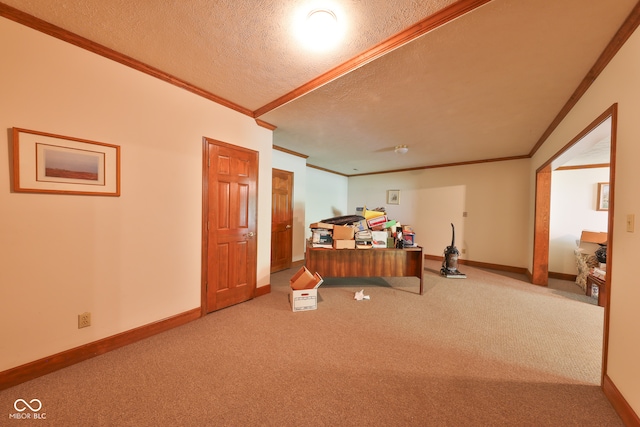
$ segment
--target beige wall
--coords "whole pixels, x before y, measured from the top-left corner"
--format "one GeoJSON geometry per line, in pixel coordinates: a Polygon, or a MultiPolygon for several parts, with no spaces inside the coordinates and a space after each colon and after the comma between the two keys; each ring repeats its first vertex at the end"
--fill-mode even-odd
{"type": "Polygon", "coordinates": [[[459,255],[461,259],[518,267],[527,267],[526,231],[528,222],[529,198],[524,189],[528,186],[529,160],[508,161],[429,169],[349,178],[349,211],[355,211],[355,206],[385,207],[389,218],[414,227],[416,234],[416,243],[423,247],[426,254],[442,256],[446,247],[451,244],[452,231],[450,223],[454,223],[456,236],[455,244],[459,251],[467,253],[459,255]],[[400,205],[387,205],[387,190],[400,190],[400,205]],[[463,212],[467,212],[467,217],[463,217],[463,212]]]}
{"type": "Polygon", "coordinates": [[[257,150],[260,154],[258,223],[258,287],[269,283],[271,155],[272,132],[257,126],[254,120],[171,85],[5,19],[0,19],[0,126],[4,134],[0,157],[0,332],[0,371],[168,317],[200,306],[202,175],[202,136],[257,150]],[[122,157],[122,197],[106,197],[10,193],[9,128],[18,127],[120,145],[122,157]],[[77,314],[91,311],[93,326],[81,330],[77,329],[77,314]]]}
{"type": "MultiPolygon", "coordinates": [[[[640,169],[637,164],[640,157],[640,127],[638,123],[640,112],[640,33],[636,30],[588,91],[562,122],[532,159],[530,189],[534,187],[535,170],[575,137],[594,120],[614,103],[618,104],[618,115],[614,212],[612,236],[612,256],[607,266],[611,280],[609,345],[607,374],[636,413],[640,414],[640,343],[637,330],[640,320],[638,305],[640,298],[640,288],[637,269],[637,253],[640,246],[640,229],[636,223],[636,232],[627,233],[625,223],[627,214],[634,214],[640,220],[640,200],[638,189],[640,182],[640,169]]],[[[532,248],[533,218],[529,225],[529,248],[532,248]]]]}
{"type": "Polygon", "coordinates": [[[311,236],[309,224],[326,219],[356,213],[347,209],[347,197],[349,185],[349,181],[347,177],[313,168],[307,167],[307,185],[306,189],[307,193],[305,228],[305,239],[311,236]]]}
{"type": "Polygon", "coordinates": [[[609,182],[609,167],[580,169],[559,170],[552,172],[549,242],[549,272],[577,275],[577,268],[575,252],[582,232],[584,230],[607,232],[608,228],[608,211],[596,211],[597,187],[598,182],[609,182]]]}

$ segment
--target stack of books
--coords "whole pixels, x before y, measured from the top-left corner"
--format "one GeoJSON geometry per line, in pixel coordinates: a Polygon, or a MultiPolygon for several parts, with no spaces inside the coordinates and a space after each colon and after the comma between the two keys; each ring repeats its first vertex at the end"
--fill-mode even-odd
{"type": "Polygon", "coordinates": [[[311,243],[312,247],[320,247],[329,248],[333,247],[332,226],[329,229],[328,225],[326,228],[324,227],[311,228],[312,235],[311,239],[311,243]]]}
{"type": "Polygon", "coordinates": [[[368,249],[372,248],[372,235],[370,229],[364,229],[355,233],[355,244],[357,249],[368,249]]]}

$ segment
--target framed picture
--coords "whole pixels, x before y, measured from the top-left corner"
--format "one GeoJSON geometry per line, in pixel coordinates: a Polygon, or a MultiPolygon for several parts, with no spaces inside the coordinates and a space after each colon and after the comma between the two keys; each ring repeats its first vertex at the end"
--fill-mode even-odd
{"type": "Polygon", "coordinates": [[[387,204],[391,204],[398,205],[400,204],[400,190],[388,190],[387,193],[387,204]]]}
{"type": "Polygon", "coordinates": [[[120,147],[115,145],[17,128],[13,128],[13,191],[20,192],[70,194],[113,196],[120,196],[120,147]]]}
{"type": "Polygon", "coordinates": [[[607,211],[609,203],[609,183],[598,183],[597,192],[597,206],[596,211],[607,211]]]}

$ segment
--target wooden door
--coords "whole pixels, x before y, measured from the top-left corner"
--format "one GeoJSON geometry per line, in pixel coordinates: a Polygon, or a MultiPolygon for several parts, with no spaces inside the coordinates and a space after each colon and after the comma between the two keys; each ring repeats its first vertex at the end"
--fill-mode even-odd
{"type": "Polygon", "coordinates": [[[257,236],[256,232],[257,216],[257,192],[258,152],[205,138],[206,178],[204,208],[206,245],[204,263],[206,313],[254,298],[256,285],[257,236]]]}
{"type": "Polygon", "coordinates": [[[292,237],[293,215],[293,173],[277,169],[273,169],[272,176],[272,220],[271,243],[271,273],[290,268],[292,263],[292,237]]]}

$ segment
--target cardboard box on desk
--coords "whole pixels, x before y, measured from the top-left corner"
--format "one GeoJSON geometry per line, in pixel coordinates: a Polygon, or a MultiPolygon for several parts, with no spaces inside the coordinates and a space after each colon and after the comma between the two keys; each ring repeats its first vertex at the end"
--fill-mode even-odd
{"type": "Polygon", "coordinates": [[[383,215],[378,217],[366,220],[369,227],[370,228],[374,230],[377,228],[383,229],[384,225],[388,220],[387,215],[383,215]]]}
{"type": "Polygon", "coordinates": [[[334,225],[333,232],[333,240],[350,240],[354,238],[354,234],[355,230],[353,227],[338,225],[334,225]]]}
{"type": "Polygon", "coordinates": [[[415,239],[415,233],[411,232],[405,232],[402,234],[403,238],[405,247],[414,247],[416,246],[415,239]]]}
{"type": "Polygon", "coordinates": [[[360,231],[365,231],[370,229],[366,220],[362,220],[354,224],[354,229],[356,233],[360,231]]]}
{"type": "Polygon", "coordinates": [[[328,229],[330,230],[334,228],[334,225],[332,224],[320,222],[315,222],[317,223],[311,223],[309,227],[309,228],[314,229],[328,229]]]}
{"type": "Polygon", "coordinates": [[[584,230],[582,232],[579,244],[579,247],[583,253],[591,255],[595,253],[596,250],[600,248],[600,244],[606,244],[608,237],[606,232],[596,232],[584,230]]]}
{"type": "Polygon", "coordinates": [[[372,240],[368,239],[370,240],[354,240],[356,249],[371,249],[372,247],[372,240]]]}
{"type": "Polygon", "coordinates": [[[334,238],[333,244],[333,248],[336,249],[355,249],[356,247],[356,241],[352,239],[350,240],[335,240],[334,238]]]}
{"type": "Polygon", "coordinates": [[[290,288],[289,299],[293,312],[313,310],[317,309],[317,288],[322,284],[323,280],[321,276],[316,272],[315,274],[311,274],[307,268],[303,265],[290,280],[290,288]]]}
{"type": "Polygon", "coordinates": [[[373,231],[371,232],[372,236],[372,247],[375,248],[386,248],[387,246],[387,239],[389,235],[386,231],[373,231]]]}

